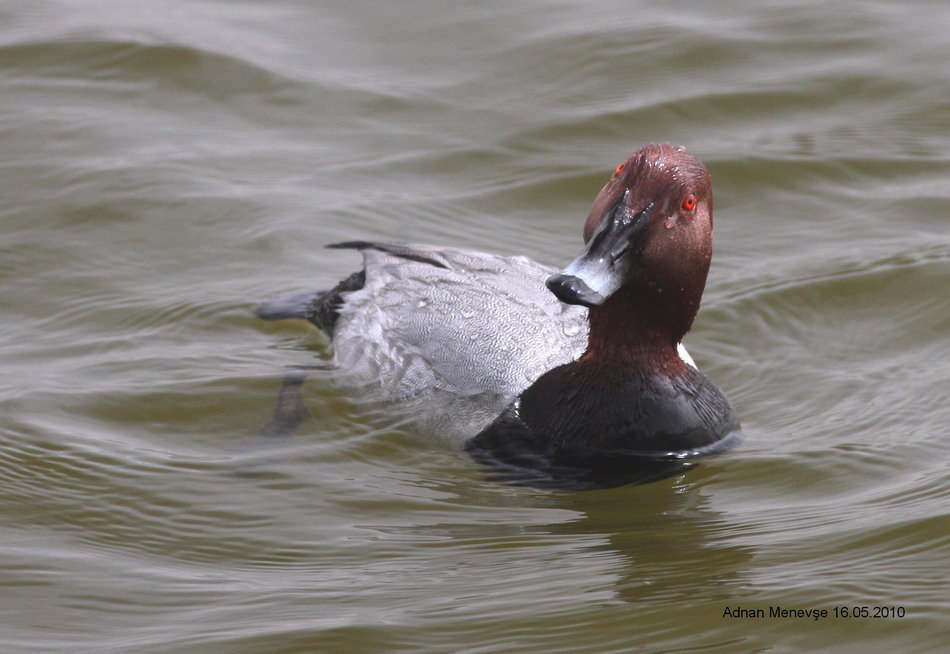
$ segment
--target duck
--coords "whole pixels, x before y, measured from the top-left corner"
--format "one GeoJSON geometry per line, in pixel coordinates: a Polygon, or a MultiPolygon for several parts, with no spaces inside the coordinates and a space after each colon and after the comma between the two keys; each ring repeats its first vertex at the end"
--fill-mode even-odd
{"type": "Polygon", "coordinates": [[[446,445],[461,448],[480,461],[523,468],[618,465],[635,468],[638,462],[679,460],[723,452],[743,439],[738,415],[722,391],[698,369],[682,343],[699,309],[712,257],[713,202],[711,177],[706,167],[683,147],[654,142],[638,149],[619,165],[596,197],[583,225],[584,249],[560,271],[522,256],[504,256],[453,247],[361,240],[333,243],[326,247],[361,251],[364,266],[329,289],[278,296],[260,304],[255,313],[265,320],[307,319],[332,341],[335,382],[366,402],[373,414],[386,415],[392,423],[436,438],[446,445]]]}

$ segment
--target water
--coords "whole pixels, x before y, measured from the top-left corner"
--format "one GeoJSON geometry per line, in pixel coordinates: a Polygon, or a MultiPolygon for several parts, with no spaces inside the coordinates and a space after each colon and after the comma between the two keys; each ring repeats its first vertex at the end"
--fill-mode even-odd
{"type": "Polygon", "coordinates": [[[950,304],[950,102],[950,8],[943,2],[741,3],[520,2],[162,2],[34,0],[0,4],[0,302],[5,318],[0,340],[0,652],[670,652],[941,652],[950,634],[948,479],[950,304]],[[324,243],[360,237],[448,243],[563,264],[578,252],[582,216],[608,173],[633,149],[655,139],[687,145],[713,173],[716,197],[716,251],[704,304],[687,344],[699,364],[733,400],[750,438],[737,450],[660,482],[578,494],[490,482],[473,462],[411,434],[379,430],[317,372],[302,387],[309,416],[287,441],[257,441],[286,370],[326,359],[326,342],[305,325],[264,323],[251,315],[256,300],[277,293],[328,286],[359,265],[352,253],[321,249],[324,243]],[[901,607],[906,617],[841,617],[841,607],[901,607]],[[768,617],[770,607],[828,610],[824,619],[768,617]],[[724,618],[725,609],[764,610],[765,618],[724,618]]]}

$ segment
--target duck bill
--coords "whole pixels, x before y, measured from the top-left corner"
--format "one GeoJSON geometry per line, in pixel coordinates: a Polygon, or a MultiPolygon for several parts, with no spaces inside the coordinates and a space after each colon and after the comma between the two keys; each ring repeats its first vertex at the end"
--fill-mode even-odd
{"type": "Polygon", "coordinates": [[[550,277],[546,282],[548,289],[564,303],[593,307],[601,305],[640,269],[653,203],[636,212],[629,208],[630,190],[626,189],[618,202],[606,210],[582,253],[559,273],[550,277]]]}

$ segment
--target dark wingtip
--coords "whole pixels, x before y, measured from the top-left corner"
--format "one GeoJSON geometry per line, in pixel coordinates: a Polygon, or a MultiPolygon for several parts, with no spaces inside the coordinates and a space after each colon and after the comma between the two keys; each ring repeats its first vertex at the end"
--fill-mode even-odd
{"type": "Polygon", "coordinates": [[[344,242],[338,242],[325,245],[324,247],[331,249],[358,249],[356,250],[368,249],[376,247],[376,244],[368,241],[346,241],[344,242]]]}
{"type": "MultiPolygon", "coordinates": [[[[447,270],[449,266],[433,257],[423,248],[401,243],[384,243],[358,240],[360,241],[350,241],[328,244],[325,248],[337,249],[376,250],[407,260],[423,263],[447,270]]],[[[431,253],[437,255],[437,251],[431,253]]]]}

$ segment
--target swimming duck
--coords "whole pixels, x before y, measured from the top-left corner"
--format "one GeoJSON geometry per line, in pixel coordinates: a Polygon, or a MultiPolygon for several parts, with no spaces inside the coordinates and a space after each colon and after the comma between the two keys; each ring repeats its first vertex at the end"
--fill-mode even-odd
{"type": "Polygon", "coordinates": [[[678,459],[722,451],[740,440],[738,417],[723,393],[697,369],[680,343],[695,319],[707,277],[712,251],[712,188],[706,167],[683,148],[653,143],[638,150],[619,166],[597,196],[584,224],[584,251],[560,272],[521,256],[505,257],[463,249],[357,240],[327,246],[361,250],[365,266],[328,291],[300,293],[268,300],[256,310],[264,319],[306,318],[332,339],[338,381],[380,404],[389,415],[411,428],[464,448],[482,460],[566,462],[623,458],[678,459]]]}

